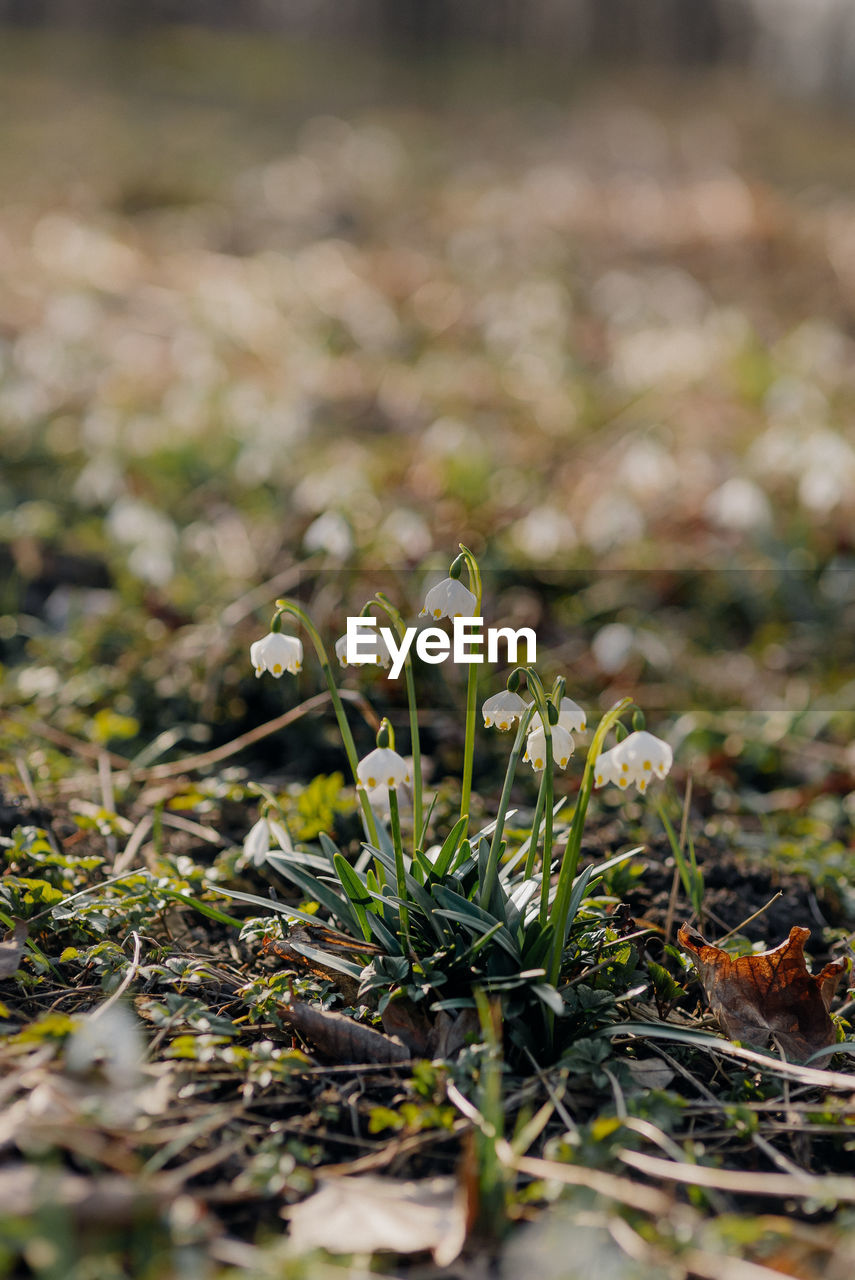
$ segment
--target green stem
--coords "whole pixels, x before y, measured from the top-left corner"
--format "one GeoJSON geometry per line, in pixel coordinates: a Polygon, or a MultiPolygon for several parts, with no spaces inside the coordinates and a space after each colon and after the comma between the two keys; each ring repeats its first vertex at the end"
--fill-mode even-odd
{"type": "MultiPolygon", "coordinates": [[[[419,726],[412,658],[409,651],[405,659],[404,668],[408,702],[412,760],[413,764],[413,800],[414,848],[420,848],[422,840],[423,810],[423,788],[419,726]]],[[[402,616],[382,592],[377,592],[375,599],[387,614],[398,632],[399,640],[403,639],[406,629],[402,616]]]]}
{"type": "MultiPolygon", "coordinates": [[[[577,871],[586,814],[594,780],[594,765],[602,750],[602,746],[607,733],[632,704],[632,699],[627,697],[620,700],[603,717],[595,733],[587,754],[582,781],[572,820],[570,832],[560,867],[558,883],[551,913],[551,922],[555,929],[552,952],[548,973],[548,980],[553,986],[557,986],[563,954],[573,882],[577,871]]],[[[553,1025],[554,1015],[549,1011],[550,1032],[553,1025]]]]}
{"type": "Polygon", "coordinates": [[[536,848],[536,841],[539,836],[540,815],[544,821],[544,844],[542,861],[541,914],[545,919],[543,905],[548,896],[552,857],[554,809],[554,765],[552,739],[552,727],[549,717],[549,702],[541,681],[533,667],[525,667],[526,680],[544,731],[544,764],[535,816],[538,822],[537,832],[533,831],[527,864],[535,865],[531,847],[536,848]]]}
{"type": "Polygon", "coordinates": [[[407,895],[402,838],[396,788],[390,786],[389,791],[390,823],[394,851],[396,874],[396,887],[397,895],[401,902],[399,909],[401,935],[408,953],[411,949],[409,931],[409,915],[408,908],[403,904],[407,899],[407,895]]]}
{"type": "MultiPolygon", "coordinates": [[[[477,702],[478,663],[470,663],[467,686],[464,757],[462,775],[460,817],[468,817],[471,800],[471,790],[474,756],[477,702]]],[[[458,544],[465,558],[469,577],[469,586],[476,598],[475,616],[481,616],[482,586],[480,572],[477,562],[472,552],[462,544],[458,544]]],[[[467,832],[464,828],[464,839],[467,832]]]]}
{"type": "Polygon", "coordinates": [[[545,776],[541,776],[536,805],[533,817],[528,851],[525,865],[524,878],[528,879],[533,876],[543,813],[545,776]]]}
{"type": "Polygon", "coordinates": [[[357,775],[358,755],[342,701],[335,683],[327,652],[319,633],[305,611],[295,602],[284,598],[275,602],[278,611],[288,613],[297,618],[305,628],[311,638],[327,684],[345,750],[361,804],[366,835],[371,844],[376,848],[378,844],[376,821],[365,791],[359,784],[357,775]]]}
{"type": "Polygon", "coordinates": [[[508,762],[487,864],[479,895],[480,905],[488,911],[492,910],[490,905],[498,875],[498,866],[505,820],[510,800],[511,789],[528,727],[535,710],[533,705],[521,715],[517,732],[508,762]]]}

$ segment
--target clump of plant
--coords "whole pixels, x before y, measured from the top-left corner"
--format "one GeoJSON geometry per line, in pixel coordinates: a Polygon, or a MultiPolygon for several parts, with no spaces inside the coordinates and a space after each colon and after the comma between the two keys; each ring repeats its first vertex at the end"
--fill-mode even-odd
{"type": "MultiPolygon", "coordinates": [[[[409,704],[410,760],[398,752],[394,727],[384,718],[373,751],[360,760],[324,641],[304,609],[293,600],[278,599],[270,633],[251,647],[256,674],[300,671],[303,642],[281,629],[285,617],[295,617],[307,631],[326,679],[358,797],[365,837],[359,857],[351,862],[325,833],[314,851],[295,847],[271,794],[246,844],[254,863],[264,862],[301,891],[303,907],[233,891],[231,895],[277,912],[291,925],[325,925],[324,941],[316,944],[317,931],[293,931],[288,947],[309,962],[343,975],[360,1002],[373,1006],[416,1052],[449,1045],[449,1025],[476,1025],[477,992],[501,1000],[508,1040],[540,1058],[559,1056],[573,1040],[615,1014],[614,997],[627,989],[639,956],[631,941],[624,938],[597,892],[609,870],[637,853],[638,849],[579,871],[580,853],[592,789],[609,784],[645,792],[652,781],[666,777],[673,759],[669,745],[647,731],[637,709],[629,732],[623,721],[633,712],[632,699],[623,698],[607,711],[593,731],[569,819],[561,819],[564,797],[555,798],[557,775],[575,755],[575,737],[587,727],[584,710],[567,695],[563,676],[547,690],[533,664],[514,667],[505,687],[482,703],[484,725],[514,734],[494,818],[481,829],[471,832],[469,814],[476,731],[479,663],[469,663],[459,815],[448,830],[432,833],[432,808],[425,810],[415,678],[411,648],[397,664],[403,671],[409,704]],[[518,821],[508,835],[511,791],[521,761],[529,764],[539,780],[536,804],[521,839],[518,821]],[[400,799],[406,788],[412,788],[412,821],[403,820],[400,799]],[[593,965],[598,972],[583,988],[572,978],[593,965]]],[[[423,615],[481,620],[482,580],[474,555],[463,546],[446,579],[427,594],[423,615]]],[[[390,647],[404,654],[405,621],[388,598],[379,593],[363,610],[378,606],[392,624],[385,637],[378,629],[361,648],[360,664],[390,666],[390,647]]],[[[346,636],[334,646],[340,661],[347,666],[346,636]]]]}

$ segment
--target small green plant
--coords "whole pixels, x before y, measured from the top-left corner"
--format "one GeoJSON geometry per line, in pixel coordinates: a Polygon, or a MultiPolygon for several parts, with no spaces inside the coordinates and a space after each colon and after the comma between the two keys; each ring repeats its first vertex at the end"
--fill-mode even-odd
{"type": "MultiPolygon", "coordinates": [[[[382,1014],[396,1001],[427,1028],[442,1016],[474,1019],[479,999],[500,1000],[509,1038],[520,1051],[558,1056],[579,1030],[579,996],[567,980],[595,954],[601,995],[612,980],[627,986],[638,956],[618,964],[619,952],[601,958],[621,942],[603,904],[592,896],[604,875],[633,856],[637,849],[580,871],[578,863],[592,789],[610,783],[644,793],[651,780],[665,777],[672,763],[671,748],[637,722],[628,734],[622,720],[632,711],[632,700],[624,697],[605,713],[593,732],[569,820],[562,820],[563,798],[556,799],[556,771],[567,767],[586,720],[584,710],[566,695],[561,676],[547,691],[533,663],[513,668],[506,687],[483,702],[484,726],[515,732],[494,817],[478,831],[470,832],[471,781],[476,741],[477,662],[469,664],[459,816],[445,832],[431,830],[432,808],[425,815],[417,706],[411,644],[413,632],[385,595],[374,600],[394,628],[375,631],[360,648],[359,664],[390,666],[390,648],[405,676],[409,709],[411,760],[398,753],[393,726],[384,718],[373,750],[360,761],[323,639],[299,603],[279,599],[270,633],[251,647],[257,674],[300,670],[303,654],[299,638],[282,633],[282,620],[290,614],[308,630],[327,682],[360,803],[365,838],[360,856],[352,862],[324,831],[315,851],[295,847],[274,798],[269,794],[245,847],[247,861],[269,866],[296,887],[304,899],[300,906],[230,889],[230,896],[279,913],[286,921],[318,924],[320,914],[329,929],[366,948],[341,954],[296,937],[288,943],[294,951],[357,982],[359,998],[382,1014]],[[540,779],[531,824],[512,838],[508,826],[511,793],[521,758],[540,779]],[[398,793],[412,787],[413,822],[403,822],[398,793]],[[619,740],[609,751],[604,746],[612,730],[619,740]]],[[[481,574],[473,554],[463,546],[446,579],[428,594],[422,614],[480,622],[481,574]],[[465,566],[470,588],[459,582],[465,566]]],[[[343,636],[334,647],[343,666],[354,657],[343,636]]]]}

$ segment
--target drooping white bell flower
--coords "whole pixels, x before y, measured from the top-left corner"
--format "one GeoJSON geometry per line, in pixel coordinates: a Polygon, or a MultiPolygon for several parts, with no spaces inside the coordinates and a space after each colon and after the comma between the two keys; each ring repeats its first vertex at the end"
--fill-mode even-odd
{"type": "Polygon", "coordinates": [[[266,817],[262,817],[251,827],[244,840],[242,861],[249,865],[260,867],[265,862],[271,846],[271,840],[270,823],[266,817]]]}
{"type": "Polygon", "coordinates": [[[617,746],[597,756],[594,769],[594,781],[596,787],[610,783],[620,786],[623,790],[633,781],[629,771],[629,765],[618,756],[618,748],[617,746]]]}
{"type": "Polygon", "coordinates": [[[622,756],[639,777],[649,779],[655,773],[660,779],[665,777],[673,764],[673,752],[668,744],[645,730],[632,732],[620,745],[622,749],[622,756]]]}
{"type": "Polygon", "coordinates": [[[243,851],[237,863],[239,868],[250,866],[259,867],[263,866],[270,852],[280,850],[286,852],[293,852],[293,845],[289,833],[283,823],[266,815],[257,820],[246,835],[243,844],[243,851]]]}
{"type": "Polygon", "coordinates": [[[515,692],[505,689],[485,700],[482,706],[485,727],[495,727],[502,731],[510,730],[513,723],[523,715],[529,704],[515,692]]]}
{"type": "Polygon", "coordinates": [[[600,786],[610,782],[625,790],[632,782],[642,794],[646,791],[649,781],[655,776],[663,779],[669,771],[673,762],[673,754],[669,744],[642,729],[632,733],[622,742],[599,756],[595,763],[594,772],[595,786],[600,786]]]}
{"type": "Polygon", "coordinates": [[[342,667],[368,665],[380,665],[386,668],[391,667],[392,659],[388,647],[379,630],[361,634],[359,638],[359,647],[362,652],[368,652],[374,656],[362,658],[357,662],[349,663],[347,657],[347,635],[340,637],[335,644],[336,655],[342,667]]]}
{"type": "MultiPolygon", "coordinates": [[[[570,732],[583,732],[586,727],[586,716],[584,710],[576,702],[569,698],[563,697],[560,704],[557,724],[562,728],[570,732]]],[[[532,719],[532,730],[541,727],[541,720],[540,715],[536,713],[532,719]]]]}
{"type": "Polygon", "coordinates": [[[377,747],[358,763],[357,774],[359,785],[369,791],[379,787],[397,788],[411,781],[407,763],[401,755],[392,749],[377,747]]]}
{"type": "Polygon", "coordinates": [[[466,588],[459,580],[448,577],[427,592],[424,606],[420,612],[419,616],[429,615],[436,619],[443,617],[453,618],[477,616],[475,611],[477,602],[475,594],[466,588]]]}
{"type": "Polygon", "coordinates": [[[300,672],[303,658],[303,643],[296,637],[279,632],[272,632],[261,639],[253,643],[250,650],[251,661],[259,678],[266,670],[278,679],[285,670],[294,675],[300,672]]]}
{"type": "MultiPolygon", "coordinates": [[[[539,772],[544,768],[546,759],[546,742],[545,731],[541,725],[528,734],[523,759],[531,764],[534,771],[539,772]]],[[[561,769],[565,768],[574,750],[574,741],[569,731],[556,723],[551,728],[553,760],[561,769]]]]}

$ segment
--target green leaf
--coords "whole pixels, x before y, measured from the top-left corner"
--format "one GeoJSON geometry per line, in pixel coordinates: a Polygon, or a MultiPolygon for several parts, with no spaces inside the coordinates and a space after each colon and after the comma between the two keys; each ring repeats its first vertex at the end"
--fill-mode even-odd
{"type": "Polygon", "coordinates": [[[566,1012],[566,1006],[561,995],[554,987],[549,984],[532,984],[531,991],[557,1016],[563,1016],[566,1012]]]}
{"type": "MultiPolygon", "coordinates": [[[[318,924],[318,917],[295,907],[287,903],[236,890],[231,890],[218,886],[210,886],[215,891],[233,899],[264,908],[265,911],[275,913],[316,925],[318,924]]],[[[245,922],[221,914],[223,921],[242,927],[245,922]]],[[[352,935],[336,928],[330,924],[326,924],[332,932],[340,933],[342,937],[350,939],[352,935]]],[[[193,905],[199,905],[191,899],[187,899],[185,895],[175,895],[187,900],[193,905]]]]}
{"type": "Polygon", "coordinates": [[[464,816],[457,821],[448,834],[439,851],[432,867],[432,876],[439,881],[443,880],[449,869],[453,860],[468,822],[468,817],[464,816]]]}
{"type": "Polygon", "coordinates": [[[324,967],[346,974],[356,980],[360,979],[364,967],[334,954],[307,945],[293,940],[289,940],[289,946],[300,955],[324,967]]]}
{"type": "MultiPolygon", "coordinates": [[[[189,906],[207,918],[214,920],[218,922],[240,928],[244,922],[219,910],[210,904],[192,895],[165,888],[159,890],[164,897],[179,901],[189,906]]],[[[212,892],[219,893],[226,892],[219,886],[206,884],[206,889],[212,892]]]]}
{"type": "Polygon", "coordinates": [[[518,963],[521,959],[519,946],[502,921],[491,915],[487,911],[443,886],[435,886],[433,892],[437,901],[443,904],[442,908],[435,908],[436,913],[466,924],[480,935],[498,923],[502,926],[495,934],[497,943],[518,963]]]}
{"type": "MultiPolygon", "coordinates": [[[[309,897],[323,905],[355,937],[361,933],[360,923],[355,912],[348,899],[300,867],[276,857],[275,865],[282,875],[296,883],[309,897]]],[[[267,861],[274,862],[272,854],[267,861]]]]}
{"type": "Polygon", "coordinates": [[[356,914],[364,939],[370,942],[371,934],[366,907],[372,903],[371,895],[367,891],[363,882],[340,852],[335,851],[332,856],[334,868],[356,914]]]}

